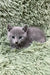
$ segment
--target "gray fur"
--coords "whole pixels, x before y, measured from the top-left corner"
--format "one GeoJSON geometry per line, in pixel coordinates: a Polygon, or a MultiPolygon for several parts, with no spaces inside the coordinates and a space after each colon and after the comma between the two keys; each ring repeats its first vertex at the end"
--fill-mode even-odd
{"type": "Polygon", "coordinates": [[[44,33],[42,32],[43,31],[36,27],[26,27],[28,26],[20,27],[12,27],[8,25],[7,30],[8,28],[8,38],[10,42],[10,45],[13,47],[20,48],[27,47],[34,41],[41,42],[39,43],[44,43],[46,40],[44,33]],[[9,30],[9,28],[10,28],[10,29],[9,30]]]}

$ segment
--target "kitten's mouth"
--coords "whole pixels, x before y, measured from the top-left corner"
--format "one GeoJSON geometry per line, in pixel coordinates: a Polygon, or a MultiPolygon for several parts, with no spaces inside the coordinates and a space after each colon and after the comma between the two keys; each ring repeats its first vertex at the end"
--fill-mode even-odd
{"type": "Polygon", "coordinates": [[[20,45],[17,41],[15,44],[16,46],[20,46],[21,44],[20,45]]]}
{"type": "Polygon", "coordinates": [[[20,47],[23,46],[23,42],[19,43],[15,43],[15,45],[20,47]]]}
{"type": "Polygon", "coordinates": [[[19,48],[23,45],[19,44],[15,44],[15,47],[19,47],[19,48]]]}

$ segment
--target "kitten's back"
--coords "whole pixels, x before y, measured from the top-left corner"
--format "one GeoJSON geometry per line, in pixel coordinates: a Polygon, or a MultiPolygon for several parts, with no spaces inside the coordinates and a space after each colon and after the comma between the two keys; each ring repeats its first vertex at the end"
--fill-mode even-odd
{"type": "Polygon", "coordinates": [[[29,27],[28,30],[28,36],[30,41],[34,41],[41,42],[42,43],[46,41],[46,39],[43,31],[36,27],[29,27]]]}

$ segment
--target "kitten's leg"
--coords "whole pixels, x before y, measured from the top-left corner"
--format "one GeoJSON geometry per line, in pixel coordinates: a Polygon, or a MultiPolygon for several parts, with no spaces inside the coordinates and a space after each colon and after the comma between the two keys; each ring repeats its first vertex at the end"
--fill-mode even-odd
{"type": "Polygon", "coordinates": [[[41,40],[38,42],[43,43],[47,40],[45,38],[41,38],[43,39],[39,39],[41,40]]]}

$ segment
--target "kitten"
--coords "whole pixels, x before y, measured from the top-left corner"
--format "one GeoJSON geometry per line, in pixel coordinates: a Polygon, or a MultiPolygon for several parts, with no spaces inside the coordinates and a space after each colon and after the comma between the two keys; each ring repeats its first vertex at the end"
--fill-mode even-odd
{"type": "Polygon", "coordinates": [[[19,48],[27,47],[34,41],[41,42],[39,43],[44,43],[46,40],[44,33],[38,28],[36,27],[26,27],[28,26],[20,27],[15,27],[17,26],[11,27],[9,24],[7,28],[8,30],[8,38],[10,42],[10,44],[12,47],[19,48]]]}

